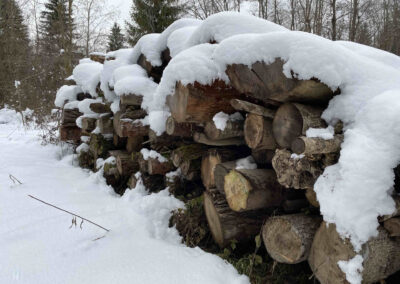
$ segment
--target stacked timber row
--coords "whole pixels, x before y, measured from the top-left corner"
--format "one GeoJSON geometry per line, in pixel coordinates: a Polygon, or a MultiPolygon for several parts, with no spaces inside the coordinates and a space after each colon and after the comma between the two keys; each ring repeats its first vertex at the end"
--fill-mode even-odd
{"type": "MultiPolygon", "coordinates": [[[[222,248],[234,241],[245,242],[251,240],[261,231],[265,247],[270,256],[277,262],[291,264],[308,261],[317,279],[322,283],[347,283],[345,275],[337,264],[339,260],[348,260],[356,256],[348,241],[342,241],[333,225],[328,226],[323,222],[318,209],[319,205],[313,188],[316,181],[326,167],[338,161],[343,135],[341,124],[337,124],[328,137],[307,137],[307,129],[328,127],[320,116],[335,92],[316,80],[300,80],[286,77],[282,72],[283,62],[277,59],[272,65],[258,62],[250,66],[240,64],[228,66],[226,72],[230,80],[230,85],[218,80],[211,85],[177,83],[174,94],[167,98],[167,103],[172,115],[166,120],[166,132],[159,137],[141,120],[148,114],[141,107],[142,97],[137,94],[121,95],[119,111],[113,114],[107,101],[91,103],[90,108],[98,116],[81,118],[80,129],[74,124],[80,114],[78,109],[64,110],[61,139],[87,144],[78,148],[80,165],[95,170],[102,158],[105,180],[121,195],[127,187],[134,190],[143,185],[153,193],[168,187],[170,193],[185,200],[203,195],[205,214],[214,240],[222,248]]],[[[378,236],[370,241],[363,247],[364,267],[362,274],[365,283],[372,283],[384,279],[400,269],[400,199],[397,198],[398,212],[390,216],[381,216],[378,236]]],[[[168,59],[166,50],[163,54],[163,65],[156,68],[151,65],[142,53],[137,63],[145,69],[155,82],[159,82],[168,59]]]]}

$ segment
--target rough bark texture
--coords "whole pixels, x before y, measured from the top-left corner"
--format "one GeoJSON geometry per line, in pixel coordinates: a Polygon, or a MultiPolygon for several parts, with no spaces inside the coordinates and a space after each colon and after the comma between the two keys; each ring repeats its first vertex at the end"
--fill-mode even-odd
{"type": "Polygon", "coordinates": [[[245,141],[248,146],[253,149],[267,149],[274,150],[277,146],[274,136],[272,132],[272,120],[259,115],[249,114],[245,120],[244,129],[245,141]]]}
{"type": "Polygon", "coordinates": [[[284,62],[280,59],[271,64],[267,64],[262,62],[255,62],[250,69],[247,65],[239,64],[234,64],[227,67],[226,72],[232,85],[240,92],[254,97],[268,103],[270,99],[279,102],[296,102],[319,103],[326,104],[333,96],[333,92],[325,85],[315,80],[298,80],[294,78],[287,78],[283,71],[283,66],[284,62]]]}
{"type": "Polygon", "coordinates": [[[191,138],[195,132],[203,130],[200,127],[193,123],[187,122],[180,123],[175,120],[171,115],[167,120],[166,123],[166,132],[168,135],[182,137],[187,138],[191,138]]]}
{"type": "Polygon", "coordinates": [[[242,111],[272,119],[275,115],[276,111],[272,108],[266,108],[262,106],[238,99],[232,99],[230,102],[233,108],[238,111],[242,111]]]}
{"type": "Polygon", "coordinates": [[[244,123],[243,121],[238,120],[234,121],[228,120],[226,123],[226,127],[222,130],[217,128],[214,122],[215,121],[211,121],[207,122],[204,130],[204,133],[209,139],[214,140],[221,140],[230,138],[243,137],[244,133],[243,127],[244,123]]]}
{"type": "Polygon", "coordinates": [[[251,239],[257,234],[258,234],[261,228],[263,220],[263,216],[259,216],[259,218],[250,217],[243,214],[232,211],[229,207],[224,197],[216,189],[211,189],[204,193],[204,208],[208,223],[214,240],[221,247],[226,247],[232,240],[243,241],[251,239]]]}
{"type": "Polygon", "coordinates": [[[124,177],[130,176],[134,173],[135,173],[139,170],[139,166],[137,158],[135,158],[136,156],[124,151],[118,151],[116,155],[115,154],[116,159],[116,163],[118,171],[121,176],[126,176],[124,177]]]}
{"type": "Polygon", "coordinates": [[[311,155],[314,154],[339,153],[341,145],[343,141],[343,135],[335,135],[333,139],[326,140],[321,138],[311,138],[303,136],[296,139],[292,142],[291,148],[294,153],[299,154],[311,155]]]}
{"type": "Polygon", "coordinates": [[[227,86],[223,81],[216,81],[210,86],[204,86],[196,82],[185,86],[178,82],[176,86],[174,95],[168,96],[167,99],[167,103],[170,109],[172,117],[179,123],[187,122],[204,123],[212,119],[215,114],[221,111],[228,113],[232,113],[235,111],[229,103],[231,99],[239,97],[241,95],[230,86],[227,86]]]}
{"type": "Polygon", "coordinates": [[[90,141],[89,146],[90,150],[94,157],[95,162],[98,158],[106,158],[108,154],[108,151],[113,149],[113,141],[105,138],[102,134],[96,134],[92,133],[90,136],[90,141]]]}
{"type": "Polygon", "coordinates": [[[272,160],[275,154],[275,150],[263,149],[252,149],[251,154],[251,155],[259,167],[266,167],[271,166],[272,160]]]}
{"type": "Polygon", "coordinates": [[[268,221],[263,225],[262,235],[264,243],[269,255],[276,261],[281,263],[294,264],[307,260],[315,233],[321,222],[321,218],[318,216],[313,216],[302,214],[295,214],[291,215],[276,216],[268,219],[268,221]]]}
{"type": "Polygon", "coordinates": [[[214,173],[214,177],[216,188],[221,194],[225,196],[224,186],[225,182],[225,176],[232,170],[236,168],[236,161],[230,161],[226,162],[220,163],[215,166],[214,173]]]}
{"type": "Polygon", "coordinates": [[[130,137],[147,136],[149,131],[149,126],[147,125],[143,125],[140,121],[136,121],[129,119],[120,119],[119,127],[120,128],[116,130],[118,135],[122,137],[130,137]]]}
{"type": "Polygon", "coordinates": [[[252,170],[245,169],[237,170],[233,169],[225,176],[224,185],[224,189],[227,201],[231,209],[237,212],[255,210],[280,206],[285,199],[285,189],[277,182],[274,170],[262,169],[250,169],[252,170]]]}
{"type": "Polygon", "coordinates": [[[313,128],[321,128],[326,127],[326,123],[321,119],[323,108],[305,105],[294,103],[287,103],[279,107],[273,121],[273,134],[277,142],[280,147],[290,149],[294,140],[300,136],[305,135],[307,130],[312,127],[313,128]]]}
{"type": "Polygon", "coordinates": [[[236,138],[238,137],[233,138],[229,138],[220,140],[214,140],[210,139],[203,133],[196,132],[193,137],[193,138],[195,142],[211,146],[237,146],[244,145],[245,143],[244,139],[242,137],[236,138]]]}
{"type": "Polygon", "coordinates": [[[200,159],[205,151],[207,151],[207,146],[200,144],[188,144],[190,145],[185,145],[178,148],[171,152],[171,159],[175,167],[179,167],[183,161],[191,160],[200,159]]]}
{"type": "MultiPolygon", "coordinates": [[[[351,259],[356,255],[350,242],[342,240],[333,224],[328,225],[323,221],[315,235],[308,260],[312,270],[319,281],[323,284],[347,283],[345,275],[339,267],[337,261],[347,261],[351,259]]],[[[360,253],[363,258],[363,270],[361,274],[363,279],[363,283],[367,284],[377,282],[387,277],[400,269],[400,239],[396,238],[390,238],[387,232],[383,227],[378,228],[379,233],[377,237],[370,239],[362,248],[360,253]]]]}
{"type": "Polygon", "coordinates": [[[148,158],[147,162],[148,166],[147,165],[148,173],[151,175],[164,175],[174,169],[174,167],[171,161],[161,162],[157,159],[152,158],[148,158]]]}

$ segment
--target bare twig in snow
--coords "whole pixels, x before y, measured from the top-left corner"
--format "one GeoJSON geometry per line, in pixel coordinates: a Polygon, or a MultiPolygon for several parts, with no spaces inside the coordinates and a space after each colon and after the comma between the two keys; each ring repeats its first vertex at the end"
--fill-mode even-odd
{"type": "Polygon", "coordinates": [[[10,174],[9,173],[9,177],[13,182],[15,185],[17,183],[22,184],[22,182],[21,182],[14,176],[10,174]]]}

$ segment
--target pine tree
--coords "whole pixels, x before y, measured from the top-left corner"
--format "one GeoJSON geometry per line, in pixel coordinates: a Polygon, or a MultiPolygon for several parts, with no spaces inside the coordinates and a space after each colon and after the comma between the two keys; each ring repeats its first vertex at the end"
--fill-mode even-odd
{"type": "Polygon", "coordinates": [[[184,6],[179,4],[179,1],[175,0],[133,0],[133,6],[130,15],[132,23],[127,22],[128,44],[134,45],[144,34],[151,33],[160,33],[178,18],[180,14],[184,11],[184,6]]]}
{"type": "Polygon", "coordinates": [[[124,38],[123,34],[121,33],[121,29],[117,23],[114,23],[114,24],[111,30],[111,33],[108,38],[108,50],[110,51],[114,51],[123,48],[125,39],[124,38]]]}
{"type": "MultiPolygon", "coordinates": [[[[15,107],[19,106],[22,100],[20,90],[17,95],[16,81],[19,81],[26,77],[30,71],[29,67],[29,41],[27,29],[23,22],[23,17],[20,9],[15,0],[0,0],[0,108],[5,104],[9,104],[15,107]]],[[[18,85],[19,89],[23,88],[25,85],[26,84],[18,85]]]]}

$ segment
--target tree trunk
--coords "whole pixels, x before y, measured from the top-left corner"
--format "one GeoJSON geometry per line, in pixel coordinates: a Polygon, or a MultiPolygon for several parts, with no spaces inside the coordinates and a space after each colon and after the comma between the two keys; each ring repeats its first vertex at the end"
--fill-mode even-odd
{"type": "Polygon", "coordinates": [[[276,112],[274,109],[265,108],[265,107],[245,101],[238,99],[232,99],[230,102],[233,108],[238,111],[248,112],[249,113],[262,116],[268,118],[273,119],[276,112]]]}
{"type": "Polygon", "coordinates": [[[215,121],[211,121],[207,122],[204,130],[204,134],[211,140],[221,140],[225,139],[243,137],[244,133],[243,128],[243,121],[232,121],[228,120],[226,123],[226,126],[224,130],[221,130],[217,128],[214,122],[215,121]]]}
{"type": "Polygon", "coordinates": [[[276,207],[280,206],[285,199],[285,189],[277,182],[275,173],[273,170],[263,169],[250,169],[252,170],[245,169],[237,170],[233,169],[225,176],[224,189],[227,201],[231,209],[237,212],[276,207]]]}
{"type": "Polygon", "coordinates": [[[384,223],[384,227],[388,232],[390,237],[400,237],[400,217],[396,217],[386,220],[384,223]]]}
{"type": "Polygon", "coordinates": [[[185,145],[178,148],[171,152],[171,158],[172,162],[175,167],[179,167],[184,161],[191,160],[200,159],[205,151],[207,151],[207,146],[200,144],[188,144],[190,145],[185,145]]]}
{"type": "Polygon", "coordinates": [[[167,103],[170,109],[172,117],[179,123],[187,122],[200,123],[204,123],[212,119],[215,114],[221,111],[229,114],[235,111],[229,103],[231,99],[239,97],[241,95],[230,86],[227,86],[223,81],[216,81],[210,86],[205,86],[196,82],[185,86],[179,82],[177,83],[174,95],[168,96],[167,99],[167,103]]]}
{"type": "Polygon", "coordinates": [[[326,104],[333,96],[333,92],[325,85],[315,80],[300,80],[293,78],[287,78],[283,72],[283,66],[284,62],[281,60],[276,60],[273,64],[268,64],[261,62],[254,63],[250,69],[247,65],[239,64],[234,64],[227,67],[226,72],[233,87],[241,93],[248,95],[267,103],[271,103],[271,100],[279,102],[292,102],[321,103],[326,104]]]}
{"type": "Polygon", "coordinates": [[[147,165],[148,173],[151,175],[164,175],[174,169],[173,165],[171,161],[161,162],[157,159],[151,158],[149,157],[147,161],[148,167],[147,165]]]}
{"type": "Polygon", "coordinates": [[[294,103],[288,103],[283,105],[278,109],[273,121],[272,130],[273,128],[273,134],[277,142],[280,147],[290,149],[294,140],[300,136],[305,135],[307,130],[312,127],[313,128],[322,128],[326,127],[326,123],[321,119],[321,115],[323,110],[322,108],[310,106],[294,103]]]}
{"type": "MultiPolygon", "coordinates": [[[[345,274],[338,265],[338,261],[347,261],[351,259],[356,255],[351,244],[348,240],[344,241],[342,239],[336,231],[335,225],[322,222],[314,237],[308,261],[314,274],[321,283],[337,284],[347,283],[345,274]]],[[[385,229],[378,227],[378,236],[371,239],[362,247],[360,253],[363,258],[363,270],[361,273],[364,284],[374,283],[386,278],[400,269],[400,239],[396,238],[390,238],[385,229]]]]}
{"type": "Polygon", "coordinates": [[[265,118],[265,117],[253,114],[249,114],[245,120],[244,129],[245,141],[248,146],[253,149],[265,149],[274,150],[277,146],[275,139],[272,132],[272,120],[265,118]]]}
{"type": "Polygon", "coordinates": [[[294,214],[290,215],[276,216],[268,219],[268,220],[264,225],[262,231],[262,235],[264,243],[269,255],[276,261],[281,263],[294,264],[307,260],[315,233],[321,222],[321,217],[302,214],[294,214]]]}
{"type": "Polygon", "coordinates": [[[235,240],[240,242],[249,240],[259,233],[261,228],[264,216],[259,216],[259,218],[251,217],[232,211],[229,207],[224,197],[216,189],[211,189],[204,193],[204,208],[207,220],[214,240],[221,247],[225,247],[230,244],[230,241],[235,240]]]}
{"type": "Polygon", "coordinates": [[[340,150],[341,144],[343,141],[343,135],[335,135],[333,139],[326,140],[321,138],[311,138],[303,136],[295,139],[292,143],[291,148],[294,153],[299,154],[303,154],[308,155],[317,154],[338,153],[340,150]]]}
{"type": "Polygon", "coordinates": [[[244,157],[248,155],[248,151],[240,149],[214,148],[210,149],[203,155],[201,165],[201,176],[203,184],[207,189],[216,187],[214,175],[215,168],[218,164],[244,157]]]}
{"type": "Polygon", "coordinates": [[[110,107],[107,105],[103,103],[97,102],[99,103],[91,103],[89,107],[91,111],[92,111],[99,114],[107,113],[111,113],[110,107]]]}
{"type": "Polygon", "coordinates": [[[167,118],[166,125],[166,132],[168,135],[181,137],[184,138],[192,138],[193,134],[197,131],[202,131],[201,127],[200,127],[193,123],[186,122],[182,123],[179,123],[171,116],[167,118]]]}
{"type": "Polygon", "coordinates": [[[245,143],[244,139],[242,137],[238,138],[229,138],[221,140],[214,140],[210,139],[203,133],[195,132],[193,138],[195,142],[211,146],[237,146],[244,145],[245,143]]]}

